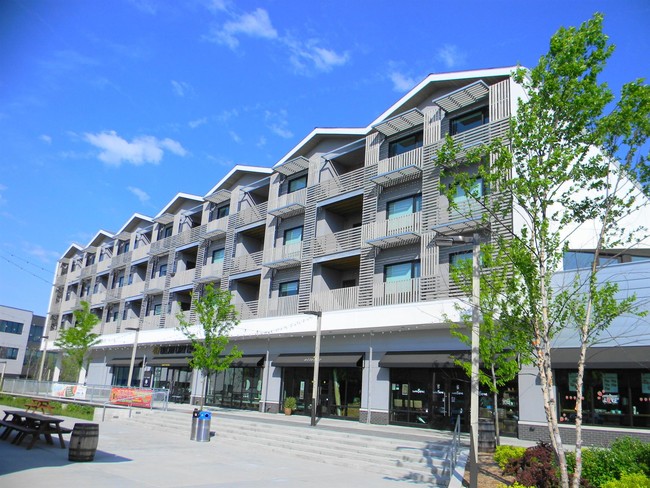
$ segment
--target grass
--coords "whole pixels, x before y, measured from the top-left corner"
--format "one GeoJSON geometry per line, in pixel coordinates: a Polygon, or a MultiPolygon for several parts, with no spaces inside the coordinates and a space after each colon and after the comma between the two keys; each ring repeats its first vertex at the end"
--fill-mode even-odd
{"type": "MultiPolygon", "coordinates": [[[[61,415],[86,420],[93,420],[95,408],[88,405],[76,403],[63,403],[54,401],[50,401],[50,404],[55,408],[50,414],[57,415],[61,415]]],[[[32,400],[28,397],[20,397],[4,394],[0,394],[0,404],[11,407],[23,409],[25,408],[25,404],[32,400]]]]}

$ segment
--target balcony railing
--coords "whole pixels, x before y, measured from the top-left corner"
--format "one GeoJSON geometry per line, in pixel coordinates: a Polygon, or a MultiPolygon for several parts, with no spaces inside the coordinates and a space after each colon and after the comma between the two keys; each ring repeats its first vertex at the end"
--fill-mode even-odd
{"type": "Polygon", "coordinates": [[[277,217],[282,217],[286,218],[299,213],[303,210],[306,202],[307,189],[306,188],[294,192],[285,194],[278,197],[270,203],[268,213],[277,217]]]}
{"type": "Polygon", "coordinates": [[[161,315],[156,315],[152,314],[145,317],[144,318],[142,324],[142,330],[145,330],[154,329],[158,328],[160,323],[161,315]]]}
{"type": "Polygon", "coordinates": [[[394,245],[404,244],[415,241],[419,238],[421,227],[421,213],[417,212],[411,214],[367,224],[363,226],[363,241],[379,247],[394,245]]]}
{"type": "Polygon", "coordinates": [[[241,256],[237,256],[233,259],[232,268],[232,274],[240,273],[247,271],[251,271],[261,267],[262,263],[263,255],[263,251],[259,251],[251,254],[246,254],[241,256]]]}
{"type": "Polygon", "coordinates": [[[121,321],[120,325],[120,329],[123,333],[127,328],[134,328],[138,327],[139,319],[138,317],[131,317],[121,321]]]}
{"type": "Polygon", "coordinates": [[[160,277],[154,278],[149,281],[149,285],[147,289],[148,290],[160,290],[164,289],[165,285],[166,276],[162,276],[160,277]]]}
{"type": "Polygon", "coordinates": [[[302,242],[299,243],[289,244],[274,248],[267,253],[267,257],[264,261],[265,266],[278,269],[279,268],[288,267],[300,264],[302,249],[302,242]]]}
{"type": "Polygon", "coordinates": [[[100,304],[104,302],[106,298],[106,294],[105,290],[104,290],[96,292],[90,295],[89,300],[91,306],[94,305],[100,304]]]}
{"type": "Polygon", "coordinates": [[[176,272],[171,279],[170,287],[174,287],[179,286],[190,284],[193,282],[195,275],[195,269],[192,269],[183,271],[179,272],[176,272]]]}
{"type": "Polygon", "coordinates": [[[420,300],[420,278],[411,279],[389,282],[385,282],[378,280],[373,284],[373,305],[377,306],[382,305],[390,305],[416,302],[420,300]]]}
{"type": "MultiPolygon", "coordinates": [[[[174,312],[172,313],[166,314],[165,321],[165,328],[171,328],[177,327],[181,324],[176,314],[179,312],[174,312]]],[[[181,312],[185,320],[189,321],[190,313],[189,311],[181,312]]]]}
{"type": "Polygon", "coordinates": [[[223,260],[207,264],[202,268],[201,273],[201,277],[200,281],[207,281],[208,278],[219,278],[223,276],[223,260]]]}
{"type": "Polygon", "coordinates": [[[310,299],[310,309],[314,310],[325,311],[343,310],[355,308],[357,307],[359,286],[355,286],[316,292],[312,292],[310,299]]]}
{"type": "Polygon", "coordinates": [[[317,185],[315,190],[316,194],[316,199],[319,201],[355,190],[363,188],[363,182],[365,170],[362,167],[332,179],[322,181],[317,185]]]}
{"type": "Polygon", "coordinates": [[[360,246],[362,227],[357,227],[331,234],[326,234],[315,238],[313,248],[315,257],[358,249],[360,246]]]}
{"type": "Polygon", "coordinates": [[[148,244],[140,244],[138,248],[137,248],[132,251],[131,260],[134,261],[139,260],[147,256],[150,250],[150,245],[148,244]]]}
{"type": "Polygon", "coordinates": [[[198,242],[201,236],[205,234],[206,229],[206,225],[202,225],[184,231],[178,234],[167,237],[152,243],[150,246],[150,254],[156,255],[172,249],[181,246],[191,243],[198,242]]]}
{"type": "Polygon", "coordinates": [[[257,300],[253,301],[243,302],[234,301],[233,304],[239,315],[239,319],[245,319],[256,318],[258,313],[258,301],[257,300]]]}
{"type": "Polygon", "coordinates": [[[98,261],[97,266],[97,273],[99,273],[105,271],[110,267],[112,261],[112,257],[106,256],[102,261],[98,261]]]}
{"type": "Polygon", "coordinates": [[[115,288],[110,288],[112,289],[107,290],[106,295],[105,297],[106,301],[111,302],[119,301],[122,295],[122,287],[120,287],[116,285],[115,288]]]}
{"type": "Polygon", "coordinates": [[[228,223],[228,217],[224,217],[222,218],[216,219],[207,223],[205,227],[205,235],[218,235],[227,233],[228,223]]]}
{"type": "Polygon", "coordinates": [[[131,260],[132,252],[130,251],[125,253],[114,256],[111,261],[111,267],[114,268],[122,266],[130,262],[131,260]]]}
{"type": "Polygon", "coordinates": [[[246,225],[266,219],[267,210],[268,206],[268,202],[264,202],[255,206],[244,209],[238,212],[235,217],[235,226],[240,227],[246,225]]]}
{"type": "Polygon", "coordinates": [[[510,123],[508,118],[489,123],[461,133],[456,135],[452,136],[455,144],[459,144],[465,149],[476,145],[488,143],[492,139],[501,137],[502,138],[508,136],[509,123],[510,123]]]}
{"type": "Polygon", "coordinates": [[[292,295],[294,296],[282,297],[274,297],[268,302],[266,315],[270,317],[275,316],[294,315],[298,313],[298,295],[292,295]]]}
{"type": "Polygon", "coordinates": [[[390,158],[380,160],[377,164],[377,176],[371,179],[378,184],[385,186],[389,186],[405,180],[417,177],[421,174],[422,170],[423,152],[422,148],[418,148],[390,158]]]}
{"type": "Polygon", "coordinates": [[[143,293],[145,285],[145,281],[138,281],[138,282],[127,285],[123,287],[121,295],[123,297],[131,297],[139,295],[143,293]]]}

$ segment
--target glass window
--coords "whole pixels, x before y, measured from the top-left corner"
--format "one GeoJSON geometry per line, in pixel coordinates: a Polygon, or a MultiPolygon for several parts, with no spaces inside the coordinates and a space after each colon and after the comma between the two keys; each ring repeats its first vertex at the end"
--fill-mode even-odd
{"type": "Polygon", "coordinates": [[[111,317],[112,315],[112,321],[117,321],[119,316],[119,310],[115,310],[114,312],[113,310],[111,317]]]}
{"type": "Polygon", "coordinates": [[[128,285],[132,285],[133,283],[133,273],[129,273],[128,278],[128,285]]]}
{"type": "Polygon", "coordinates": [[[299,290],[299,281],[295,280],[297,281],[292,281],[288,282],[280,283],[279,288],[279,296],[284,297],[297,295],[299,290]]]}
{"type": "Polygon", "coordinates": [[[119,288],[123,287],[124,281],[124,275],[120,275],[118,278],[118,286],[119,288]]]}
{"type": "Polygon", "coordinates": [[[302,242],[303,226],[299,226],[294,228],[288,229],[284,231],[284,245],[291,244],[302,242]]]}
{"type": "Polygon", "coordinates": [[[226,217],[229,215],[229,208],[231,207],[228,205],[230,204],[219,207],[217,210],[217,217],[218,219],[226,217]]]}
{"type": "Polygon", "coordinates": [[[419,194],[397,200],[391,201],[387,203],[387,218],[389,219],[411,214],[421,211],[421,195],[419,194]]]}
{"type": "MultiPolygon", "coordinates": [[[[477,198],[483,196],[483,182],[482,178],[476,178],[473,183],[470,189],[470,194],[472,198],[477,198]]],[[[456,185],[456,191],[454,197],[454,202],[460,202],[464,201],[468,199],[468,195],[462,187],[456,185]]]]}
{"type": "Polygon", "coordinates": [[[95,263],[95,254],[89,254],[87,257],[86,264],[87,266],[91,265],[95,263]]]}
{"type": "Polygon", "coordinates": [[[0,347],[0,358],[5,359],[17,359],[18,353],[18,348],[8,347],[0,347]]]}
{"type": "Polygon", "coordinates": [[[212,251],[212,261],[211,261],[214,265],[214,263],[223,262],[224,260],[225,252],[225,248],[220,248],[222,249],[217,249],[212,251]]]}
{"type": "Polygon", "coordinates": [[[96,282],[93,287],[93,294],[94,294],[98,293],[99,288],[99,284],[100,283],[96,282]]]}
{"type": "Polygon", "coordinates": [[[153,315],[161,315],[162,308],[162,304],[155,304],[153,308],[153,315]]]}
{"type": "Polygon", "coordinates": [[[450,266],[453,267],[458,266],[462,262],[467,261],[472,262],[473,258],[473,251],[464,251],[466,252],[461,252],[450,254],[449,258],[450,266]]]}
{"type": "MultiPolygon", "coordinates": [[[[594,252],[566,252],[563,256],[563,266],[565,270],[585,268],[591,267],[594,259],[594,252]]],[[[609,256],[599,255],[599,266],[605,266],[620,263],[620,256],[609,256]]]]}
{"type": "Polygon", "coordinates": [[[393,157],[402,154],[420,147],[422,147],[423,141],[423,132],[419,132],[396,140],[389,143],[389,157],[393,157]]]}
{"type": "Polygon", "coordinates": [[[161,264],[159,268],[159,277],[161,277],[166,276],[167,272],[167,268],[168,268],[167,264],[161,264]]]}
{"type": "Polygon", "coordinates": [[[479,109],[462,115],[450,121],[450,130],[452,135],[459,134],[485,124],[489,123],[489,116],[488,107],[484,107],[479,109]]]}
{"type": "Polygon", "coordinates": [[[291,193],[307,187],[307,175],[302,175],[288,180],[288,193],[291,193]]]}
{"type": "Polygon", "coordinates": [[[401,262],[384,266],[384,274],[385,282],[390,282],[420,278],[420,262],[418,261],[401,262]]]}
{"type": "Polygon", "coordinates": [[[103,249],[102,251],[101,249],[99,257],[99,262],[102,262],[103,261],[105,257],[105,253],[103,249]]]}
{"type": "Polygon", "coordinates": [[[23,327],[23,323],[20,323],[12,321],[4,320],[0,320],[0,332],[15,334],[19,335],[22,334],[23,327]]]}

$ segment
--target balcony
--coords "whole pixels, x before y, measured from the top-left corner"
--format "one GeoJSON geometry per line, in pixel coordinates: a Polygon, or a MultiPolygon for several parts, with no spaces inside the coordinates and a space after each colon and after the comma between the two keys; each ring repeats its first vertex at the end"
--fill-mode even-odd
{"type": "Polygon", "coordinates": [[[243,302],[234,301],[233,304],[239,315],[238,315],[240,319],[247,319],[256,318],[258,313],[258,300],[253,301],[243,302]]]}
{"type": "Polygon", "coordinates": [[[343,310],[356,308],[357,306],[359,287],[355,286],[316,292],[312,292],[310,299],[310,310],[328,311],[343,310]]]}
{"type": "Polygon", "coordinates": [[[305,188],[300,190],[285,194],[280,196],[272,202],[272,208],[267,212],[276,217],[287,218],[304,212],[305,205],[306,201],[307,189],[305,188]]]}
{"type": "Polygon", "coordinates": [[[97,267],[96,263],[91,265],[87,266],[86,266],[81,270],[80,277],[82,279],[91,276],[96,273],[97,267]]]}
{"type": "Polygon", "coordinates": [[[292,295],[294,296],[282,297],[274,297],[269,300],[267,307],[267,316],[270,317],[290,315],[294,315],[298,313],[298,295],[292,295]]]}
{"type": "Polygon", "coordinates": [[[96,293],[91,294],[89,298],[89,302],[91,306],[96,305],[102,304],[105,301],[106,297],[106,292],[103,290],[96,293]]]}
{"type": "Polygon", "coordinates": [[[268,202],[264,202],[255,206],[244,209],[238,212],[235,216],[235,227],[240,227],[257,222],[265,220],[267,214],[268,202]]]}
{"type": "Polygon", "coordinates": [[[376,280],[373,286],[373,306],[400,304],[418,302],[420,299],[420,278],[390,282],[385,282],[381,278],[376,280]]]}
{"type": "Polygon", "coordinates": [[[127,328],[134,328],[138,327],[139,322],[139,318],[137,317],[132,317],[121,321],[120,325],[120,329],[123,333],[127,328]]]}
{"type": "Polygon", "coordinates": [[[111,265],[112,259],[109,254],[109,256],[105,256],[103,260],[102,261],[98,261],[97,266],[97,273],[100,273],[105,271],[108,270],[111,265]]]}
{"type": "Polygon", "coordinates": [[[228,217],[221,217],[223,218],[213,220],[205,225],[205,236],[214,239],[224,236],[227,232],[228,226],[228,217]]]}
{"type": "Polygon", "coordinates": [[[144,258],[147,257],[150,250],[150,245],[146,244],[140,244],[140,246],[132,251],[131,257],[131,261],[136,261],[144,258]]]}
{"type": "Polygon", "coordinates": [[[383,187],[387,187],[420,177],[422,173],[423,152],[422,148],[418,148],[399,155],[382,160],[377,163],[377,176],[371,178],[375,183],[383,187]]]}
{"type": "Polygon", "coordinates": [[[129,263],[130,263],[131,259],[132,253],[131,251],[125,253],[117,255],[112,258],[110,266],[111,268],[115,268],[123,266],[129,263]]]}
{"type": "Polygon", "coordinates": [[[141,295],[144,291],[145,285],[145,281],[138,281],[138,282],[127,285],[123,287],[121,296],[126,298],[127,297],[131,297],[141,295]]]}
{"type": "Polygon", "coordinates": [[[331,234],[326,234],[315,238],[313,247],[314,257],[318,257],[343,252],[356,250],[360,248],[362,227],[357,227],[331,234]]]}
{"type": "Polygon", "coordinates": [[[174,287],[192,284],[194,280],[196,269],[184,270],[186,271],[177,272],[172,276],[171,281],[170,287],[174,287]]]}
{"type": "Polygon", "coordinates": [[[375,247],[384,248],[409,244],[419,241],[421,228],[421,212],[416,212],[406,215],[390,219],[367,224],[363,226],[363,241],[375,247]]]}
{"type": "Polygon", "coordinates": [[[263,251],[258,251],[258,252],[247,254],[233,258],[231,274],[235,274],[258,269],[261,267],[262,263],[263,255],[263,251]]]}
{"type": "Polygon", "coordinates": [[[172,245],[174,248],[187,245],[193,243],[198,243],[200,239],[205,233],[206,229],[206,225],[201,225],[186,230],[172,237],[172,245]]]}
{"type": "Polygon", "coordinates": [[[210,282],[219,280],[223,275],[223,261],[216,261],[218,262],[206,264],[207,265],[203,266],[201,272],[201,277],[197,280],[200,282],[210,282]]]}
{"type": "Polygon", "coordinates": [[[353,191],[362,189],[365,170],[363,167],[344,174],[338,177],[320,182],[315,188],[316,201],[320,201],[353,191]]]}
{"type": "Polygon", "coordinates": [[[162,291],[165,287],[166,276],[162,276],[160,277],[154,278],[149,281],[149,285],[146,289],[146,293],[151,293],[158,292],[162,291]]]}
{"type": "Polygon", "coordinates": [[[149,330],[158,328],[160,323],[161,315],[156,315],[152,314],[145,317],[144,318],[142,323],[141,330],[149,330]]]}
{"type": "MultiPolygon", "coordinates": [[[[165,328],[175,328],[180,326],[180,322],[177,317],[177,312],[166,314],[165,319],[165,328]]],[[[181,312],[185,320],[189,321],[190,311],[181,312]]]]}
{"type": "Polygon", "coordinates": [[[264,266],[275,269],[281,269],[300,265],[302,250],[302,242],[290,244],[271,249],[268,256],[268,261],[264,261],[264,266]]]}
{"type": "Polygon", "coordinates": [[[107,290],[105,297],[105,301],[110,303],[115,302],[119,302],[122,295],[122,287],[116,286],[117,287],[107,290]]]}

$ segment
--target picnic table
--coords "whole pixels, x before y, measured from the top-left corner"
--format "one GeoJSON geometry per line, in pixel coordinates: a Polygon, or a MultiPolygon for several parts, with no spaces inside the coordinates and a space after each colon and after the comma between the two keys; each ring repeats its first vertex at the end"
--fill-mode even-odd
{"type": "Polygon", "coordinates": [[[55,407],[51,405],[49,400],[35,399],[30,399],[30,402],[25,404],[26,411],[29,412],[30,410],[35,413],[39,410],[45,415],[47,409],[48,413],[52,413],[55,407]]]}
{"type": "Polygon", "coordinates": [[[30,444],[26,448],[30,450],[42,434],[48,444],[53,445],[52,434],[58,435],[61,449],[65,449],[65,442],[62,435],[73,430],[60,426],[64,419],[18,410],[4,410],[5,414],[3,419],[0,422],[0,426],[5,429],[0,435],[0,439],[8,439],[12,431],[16,431],[16,435],[11,444],[20,445],[27,435],[32,437],[30,444]]]}

